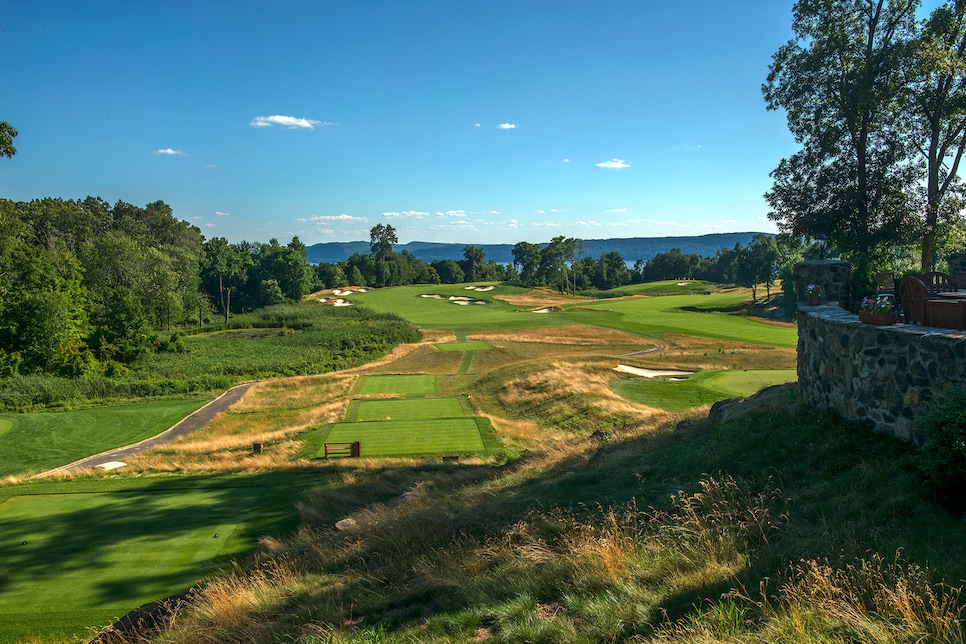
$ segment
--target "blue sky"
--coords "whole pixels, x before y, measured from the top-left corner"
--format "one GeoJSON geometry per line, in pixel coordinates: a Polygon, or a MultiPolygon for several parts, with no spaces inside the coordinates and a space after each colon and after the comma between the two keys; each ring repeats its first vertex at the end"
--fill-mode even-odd
{"type": "Polygon", "coordinates": [[[4,60],[0,116],[19,130],[14,159],[0,158],[0,196],[11,199],[100,197],[143,205],[160,198],[209,237],[223,236],[232,241],[300,238],[307,243],[364,239],[377,222],[394,225],[400,239],[468,243],[543,242],[557,235],[585,238],[685,235],[735,231],[774,231],[762,195],[770,185],[769,172],[795,148],[781,113],[766,112],[760,90],[772,55],[790,36],[792,0],[658,2],[654,0],[382,1],[260,3],[238,2],[35,2],[7,3],[0,28],[0,60],[4,60]]]}

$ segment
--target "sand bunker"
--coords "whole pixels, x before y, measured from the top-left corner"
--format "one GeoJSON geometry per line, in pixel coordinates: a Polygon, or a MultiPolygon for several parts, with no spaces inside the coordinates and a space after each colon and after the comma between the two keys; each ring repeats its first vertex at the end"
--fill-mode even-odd
{"type": "Polygon", "coordinates": [[[680,282],[676,285],[681,286],[688,286],[694,284],[691,282],[680,282]]]}
{"type": "Polygon", "coordinates": [[[334,306],[339,307],[351,306],[354,305],[354,302],[350,300],[340,298],[335,300],[334,306]]]}
{"type": "Polygon", "coordinates": [[[686,376],[691,375],[696,372],[689,371],[671,370],[658,370],[632,367],[627,365],[618,365],[614,370],[640,376],[647,378],[652,378],[662,376],[686,376]]]}
{"type": "Polygon", "coordinates": [[[441,300],[446,299],[443,295],[435,294],[422,294],[421,297],[424,298],[429,298],[441,300]]]}
{"type": "Polygon", "coordinates": [[[454,300],[452,303],[462,306],[473,305],[477,305],[481,304],[484,305],[488,303],[486,301],[478,300],[473,300],[470,298],[450,298],[454,300]]]}
{"type": "Polygon", "coordinates": [[[96,467],[103,470],[108,471],[128,466],[125,462],[116,461],[112,461],[97,465],[96,467]]]}
{"type": "Polygon", "coordinates": [[[451,301],[472,301],[473,299],[474,298],[463,296],[450,296],[448,299],[451,301]]]}
{"type": "Polygon", "coordinates": [[[354,291],[350,290],[345,290],[334,289],[333,294],[337,296],[341,296],[350,295],[354,293],[354,291]]]}
{"type": "Polygon", "coordinates": [[[477,286],[469,286],[465,287],[465,290],[471,290],[479,292],[485,292],[493,290],[496,287],[492,286],[481,287],[477,286]]]}
{"type": "Polygon", "coordinates": [[[540,309],[538,309],[531,312],[535,313],[550,313],[555,312],[556,309],[553,307],[548,307],[540,309]]]}

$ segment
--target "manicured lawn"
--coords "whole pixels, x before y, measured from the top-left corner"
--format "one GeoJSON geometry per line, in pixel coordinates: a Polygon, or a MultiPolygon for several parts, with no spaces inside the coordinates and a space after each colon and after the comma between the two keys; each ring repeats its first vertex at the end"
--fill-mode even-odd
{"type": "Polygon", "coordinates": [[[704,371],[683,379],[621,377],[611,382],[611,390],[629,400],[669,411],[680,411],[698,406],[710,404],[732,397],[749,396],[768,386],[795,381],[798,377],[794,369],[776,370],[704,371]]]}
{"type": "Polygon", "coordinates": [[[417,395],[429,395],[435,393],[435,376],[431,374],[417,374],[413,375],[372,375],[361,377],[353,393],[363,396],[386,394],[417,395]]]}
{"type": "MultiPolygon", "coordinates": [[[[464,454],[484,452],[486,448],[475,418],[440,418],[428,420],[403,420],[339,423],[332,426],[325,440],[329,442],[360,441],[362,457],[416,456],[452,453],[464,454]]],[[[318,453],[319,458],[324,456],[324,447],[318,453]]]]}
{"type": "Polygon", "coordinates": [[[641,334],[660,337],[669,334],[678,334],[759,345],[792,348],[797,345],[797,329],[793,326],[773,324],[713,310],[736,305],[747,299],[748,295],[742,291],[707,295],[678,295],[620,300],[602,300],[568,307],[566,313],[573,315],[571,322],[577,323],[577,317],[583,318],[580,322],[620,329],[641,334]],[[584,315],[576,316],[581,310],[584,315]]]}
{"type": "Polygon", "coordinates": [[[546,315],[535,315],[526,310],[521,311],[507,303],[493,297],[497,295],[526,293],[530,289],[497,284],[493,291],[482,292],[468,291],[464,285],[427,285],[405,286],[371,290],[366,293],[354,294],[353,299],[359,304],[378,311],[396,314],[423,328],[452,330],[471,329],[505,329],[549,326],[568,323],[554,316],[546,315]],[[488,301],[486,305],[459,306],[447,299],[424,298],[423,295],[440,295],[444,297],[468,297],[488,301]]]}
{"type": "Polygon", "coordinates": [[[192,398],[188,399],[180,398],[152,402],[100,407],[68,411],[48,411],[23,414],[0,414],[0,449],[3,455],[0,459],[0,476],[51,469],[106,450],[131,444],[163,432],[206,403],[208,399],[192,398]]]}
{"type": "Polygon", "coordinates": [[[456,418],[465,416],[460,398],[455,397],[438,398],[393,399],[385,400],[361,400],[354,403],[357,407],[354,420],[362,422],[371,421],[396,420],[416,420],[450,418],[456,418]]]}
{"type": "Polygon", "coordinates": [[[420,297],[424,294],[464,296],[468,293],[459,285],[413,286],[378,289],[353,296],[359,303],[379,311],[393,312],[424,328],[442,328],[460,332],[495,329],[505,330],[581,324],[614,328],[642,335],[662,337],[668,334],[680,334],[767,346],[793,348],[797,343],[796,327],[771,324],[714,310],[732,307],[750,298],[747,291],[701,294],[709,285],[701,282],[694,286],[677,286],[678,282],[662,282],[635,286],[633,290],[638,293],[694,292],[695,294],[671,295],[626,299],[604,299],[565,305],[563,310],[550,315],[537,315],[492,298],[496,295],[526,293],[527,289],[499,284],[494,291],[474,294],[491,302],[485,306],[455,306],[449,301],[420,297]]]}
{"type": "Polygon", "coordinates": [[[0,641],[85,641],[89,639],[88,627],[102,627],[140,605],[186,591],[202,577],[255,547],[260,536],[294,528],[293,505],[300,491],[321,483],[318,471],[309,476],[299,473],[241,476],[90,480],[30,483],[0,490],[0,641]]]}
{"type": "Polygon", "coordinates": [[[491,350],[494,348],[489,343],[480,341],[474,342],[469,341],[465,342],[442,343],[434,345],[437,350],[446,352],[451,351],[455,352],[468,351],[482,351],[491,350]]]}

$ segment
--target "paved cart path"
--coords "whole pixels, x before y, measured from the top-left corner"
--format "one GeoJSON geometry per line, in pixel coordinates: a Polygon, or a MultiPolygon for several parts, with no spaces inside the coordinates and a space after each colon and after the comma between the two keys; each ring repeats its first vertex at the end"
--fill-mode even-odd
{"type": "Polygon", "coordinates": [[[103,464],[121,460],[126,457],[175,441],[201,428],[216,416],[239,400],[256,382],[250,382],[233,387],[214,400],[189,415],[167,430],[157,435],[134,444],[106,451],[39,474],[31,478],[39,478],[58,474],[71,473],[87,469],[91,469],[103,464]]]}

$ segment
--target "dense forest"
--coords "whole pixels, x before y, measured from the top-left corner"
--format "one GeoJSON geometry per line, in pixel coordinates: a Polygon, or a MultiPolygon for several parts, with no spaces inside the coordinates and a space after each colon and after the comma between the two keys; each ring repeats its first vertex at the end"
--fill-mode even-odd
{"type": "Polygon", "coordinates": [[[161,200],[142,207],[119,201],[113,206],[98,198],[89,197],[83,200],[41,199],[28,202],[0,201],[0,347],[0,376],[39,373],[73,376],[109,371],[113,365],[133,363],[146,352],[170,350],[172,341],[163,334],[190,325],[197,328],[234,311],[297,300],[309,292],[314,277],[298,238],[283,246],[277,242],[229,244],[222,237],[206,241],[198,228],[174,217],[171,208],[161,200]]]}

